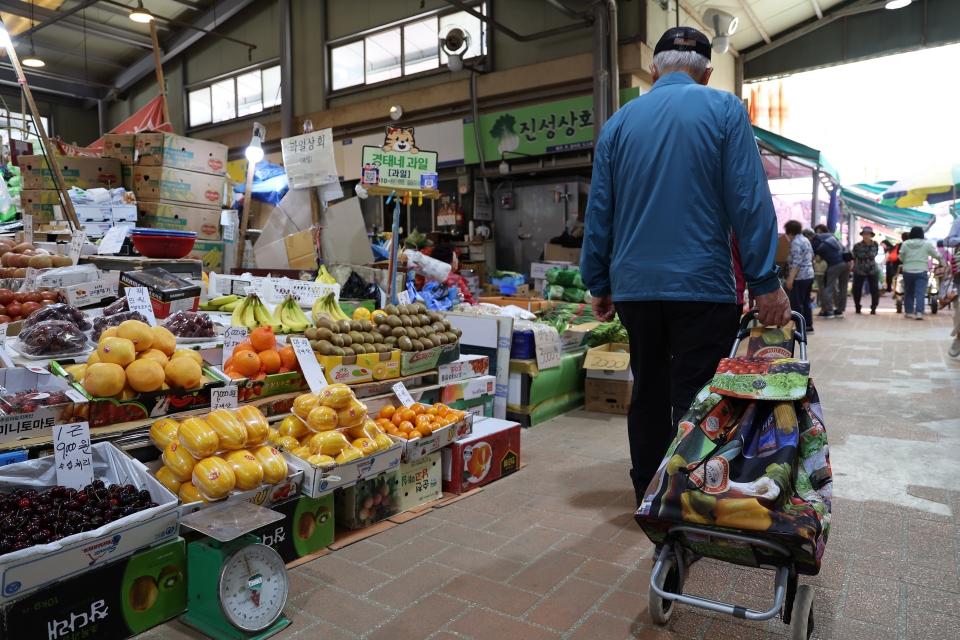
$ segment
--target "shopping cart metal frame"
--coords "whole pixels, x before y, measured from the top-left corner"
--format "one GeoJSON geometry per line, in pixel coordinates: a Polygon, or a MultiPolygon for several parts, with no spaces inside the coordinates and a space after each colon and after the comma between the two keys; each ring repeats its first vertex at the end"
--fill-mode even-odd
{"type": "MultiPolygon", "coordinates": [[[[729,615],[741,619],[761,621],[772,619],[780,613],[783,623],[790,626],[789,640],[809,640],[814,630],[813,608],[814,592],[810,585],[799,585],[798,576],[791,554],[787,548],[777,542],[739,533],[720,532],[691,524],[676,524],[670,528],[656,557],[651,577],[648,598],[648,609],[654,623],[666,625],[675,610],[674,603],[678,602],[695,607],[729,615]],[[678,540],[685,532],[754,545],[770,550],[783,559],[781,563],[759,567],[776,571],[774,587],[774,603],[767,611],[758,611],[737,605],[683,593],[685,575],[688,563],[684,561],[685,553],[677,553],[678,540]]],[[[791,317],[795,325],[792,336],[799,347],[801,361],[806,361],[807,335],[804,318],[794,311],[791,317]]],[[[751,310],[742,319],[729,357],[734,357],[743,339],[749,336],[752,322],[759,312],[751,310]]]]}

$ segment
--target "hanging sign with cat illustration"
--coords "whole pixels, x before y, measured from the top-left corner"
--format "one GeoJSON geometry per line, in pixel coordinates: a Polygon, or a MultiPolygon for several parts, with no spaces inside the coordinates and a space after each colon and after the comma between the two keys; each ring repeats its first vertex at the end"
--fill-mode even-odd
{"type": "Polygon", "coordinates": [[[363,164],[361,182],[366,186],[374,186],[395,189],[399,192],[425,192],[437,190],[437,152],[421,150],[416,145],[414,127],[386,126],[384,141],[381,146],[364,146],[362,157],[363,164]]]}

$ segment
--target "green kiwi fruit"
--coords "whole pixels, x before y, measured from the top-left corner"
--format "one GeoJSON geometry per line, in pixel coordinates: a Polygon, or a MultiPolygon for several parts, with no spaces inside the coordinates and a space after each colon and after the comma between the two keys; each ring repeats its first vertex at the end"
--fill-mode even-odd
{"type": "Polygon", "coordinates": [[[409,316],[411,323],[413,327],[421,327],[421,323],[418,315],[412,315],[410,316],[409,316]]]}
{"type": "Polygon", "coordinates": [[[432,322],[432,321],[427,315],[423,314],[422,313],[419,317],[420,321],[420,326],[425,326],[423,327],[429,326],[432,322]]]}
{"type": "Polygon", "coordinates": [[[449,330],[451,331],[456,335],[458,339],[462,336],[462,332],[460,328],[454,327],[449,330]]]}
{"type": "Polygon", "coordinates": [[[335,348],[332,343],[326,340],[321,340],[317,342],[319,348],[317,350],[322,354],[320,355],[329,356],[334,355],[334,350],[335,348]]]}
{"type": "Polygon", "coordinates": [[[421,341],[417,339],[413,339],[411,342],[414,350],[420,352],[418,351],[423,351],[425,347],[421,341]]]}
{"type": "Polygon", "coordinates": [[[386,320],[386,324],[390,326],[391,328],[401,326],[402,322],[399,316],[395,315],[389,315],[386,320]]]}
{"type": "Polygon", "coordinates": [[[341,320],[337,322],[341,333],[347,333],[351,330],[350,326],[349,321],[345,320],[341,320]]]}
{"type": "Polygon", "coordinates": [[[387,304],[383,310],[389,315],[395,315],[393,316],[399,315],[398,307],[392,304],[387,304]]]}
{"type": "Polygon", "coordinates": [[[373,354],[377,353],[377,350],[375,349],[375,345],[371,343],[365,343],[363,346],[367,354],[373,354]]]}
{"type": "Polygon", "coordinates": [[[398,305],[397,304],[398,314],[399,315],[409,315],[409,313],[407,305],[402,304],[398,305]]]}
{"type": "Polygon", "coordinates": [[[407,335],[406,329],[403,327],[396,327],[392,330],[391,335],[398,338],[407,335]]]}
{"type": "Polygon", "coordinates": [[[427,309],[426,305],[422,302],[418,301],[414,303],[414,304],[419,314],[420,313],[424,313],[428,310],[427,309]]]}
{"type": "Polygon", "coordinates": [[[361,328],[361,332],[366,332],[368,333],[374,330],[374,325],[369,320],[365,319],[361,319],[360,322],[361,328]]]}
{"type": "Polygon", "coordinates": [[[365,341],[362,334],[356,330],[351,330],[349,334],[353,344],[363,344],[365,341]]]}
{"type": "Polygon", "coordinates": [[[430,326],[437,332],[445,332],[446,330],[442,323],[438,321],[434,323],[430,326]]]}
{"type": "Polygon", "coordinates": [[[415,330],[417,334],[418,339],[425,337],[427,335],[425,329],[424,329],[420,327],[416,327],[415,330]]]}
{"type": "Polygon", "coordinates": [[[412,339],[416,339],[419,337],[416,331],[413,327],[407,327],[406,330],[406,336],[412,339]]]}
{"type": "Polygon", "coordinates": [[[377,331],[378,331],[380,335],[385,336],[383,337],[390,335],[393,327],[387,324],[382,324],[377,327],[377,331]]]}
{"type": "Polygon", "coordinates": [[[384,338],[383,343],[388,346],[393,347],[397,345],[398,341],[398,337],[390,335],[384,338]]]}
{"type": "Polygon", "coordinates": [[[319,317],[317,322],[318,328],[320,327],[332,330],[334,327],[334,322],[329,319],[325,317],[319,317]]]}
{"type": "Polygon", "coordinates": [[[458,341],[458,337],[455,333],[447,331],[445,335],[448,339],[449,344],[454,344],[458,341]]]}
{"type": "Polygon", "coordinates": [[[317,329],[312,327],[305,329],[304,334],[305,338],[312,341],[317,339],[317,329]]]}
{"type": "Polygon", "coordinates": [[[439,314],[435,311],[431,310],[429,310],[424,313],[429,317],[429,318],[431,322],[435,322],[439,320],[440,318],[439,314]]]}
{"type": "Polygon", "coordinates": [[[359,332],[361,330],[361,326],[359,321],[355,320],[352,320],[348,321],[350,328],[351,331],[355,331],[359,332]]]}
{"type": "Polygon", "coordinates": [[[382,344],[376,344],[372,345],[377,353],[383,353],[389,350],[388,346],[384,344],[380,343],[382,344]]]}
{"type": "Polygon", "coordinates": [[[322,340],[329,340],[333,333],[330,329],[324,328],[316,328],[317,339],[322,340]]]}
{"type": "Polygon", "coordinates": [[[386,323],[387,314],[381,310],[377,310],[371,315],[370,319],[373,323],[377,325],[386,323]]]}
{"type": "Polygon", "coordinates": [[[339,334],[343,344],[342,346],[347,347],[351,346],[353,343],[352,337],[347,332],[339,334]]]}
{"type": "Polygon", "coordinates": [[[412,326],[412,322],[410,316],[406,315],[401,315],[400,318],[403,327],[408,327],[412,326]]]}
{"type": "Polygon", "coordinates": [[[448,331],[451,329],[451,325],[449,321],[444,318],[440,320],[446,331],[448,331]]]}
{"type": "Polygon", "coordinates": [[[435,332],[434,328],[428,324],[426,325],[422,325],[422,327],[428,336],[429,335],[433,335],[435,332]]]}
{"type": "Polygon", "coordinates": [[[374,339],[372,335],[370,333],[366,332],[362,332],[360,333],[363,343],[367,344],[367,343],[371,344],[374,343],[374,339]]]}
{"type": "Polygon", "coordinates": [[[334,346],[339,348],[344,346],[344,343],[340,333],[332,333],[329,340],[334,346]]]}
{"type": "Polygon", "coordinates": [[[403,351],[410,351],[413,349],[413,345],[411,339],[405,336],[400,338],[399,338],[397,343],[399,347],[403,351]]]}
{"type": "Polygon", "coordinates": [[[371,334],[373,341],[375,344],[379,344],[384,342],[384,337],[381,333],[377,332],[371,334]]]}
{"type": "Polygon", "coordinates": [[[449,340],[444,332],[437,332],[433,335],[440,341],[441,344],[448,344],[449,340]]]}
{"type": "Polygon", "coordinates": [[[334,349],[334,355],[340,357],[344,357],[345,355],[345,350],[341,347],[335,346],[334,349]]]}

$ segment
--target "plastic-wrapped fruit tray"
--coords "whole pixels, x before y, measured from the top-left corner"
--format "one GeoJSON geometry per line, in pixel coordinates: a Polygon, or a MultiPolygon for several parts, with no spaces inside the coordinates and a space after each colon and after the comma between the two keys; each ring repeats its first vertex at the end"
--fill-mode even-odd
{"type": "Polygon", "coordinates": [[[20,340],[15,339],[8,342],[8,346],[15,351],[17,355],[25,359],[35,361],[45,361],[88,355],[97,347],[89,341],[84,344],[83,349],[38,355],[30,355],[22,351],[20,340]]]}

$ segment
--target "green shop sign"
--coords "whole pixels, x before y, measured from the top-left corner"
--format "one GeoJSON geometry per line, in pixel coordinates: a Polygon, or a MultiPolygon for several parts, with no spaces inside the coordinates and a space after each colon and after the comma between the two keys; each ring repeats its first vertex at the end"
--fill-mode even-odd
{"type": "Polygon", "coordinates": [[[437,152],[419,149],[416,144],[414,128],[388,126],[385,130],[384,144],[377,146],[364,146],[362,150],[362,164],[361,183],[368,187],[377,187],[385,189],[434,191],[438,188],[437,169],[437,152]]]}
{"type": "MultiPolygon", "coordinates": [[[[534,156],[579,149],[592,148],[594,136],[593,107],[593,95],[574,98],[487,114],[480,116],[480,134],[485,160],[490,161],[506,158],[516,158],[518,154],[534,156]]],[[[472,119],[465,119],[463,128],[464,164],[474,164],[479,162],[472,119]]],[[[620,101],[621,105],[640,95],[640,88],[629,88],[620,90],[620,101]]]]}

